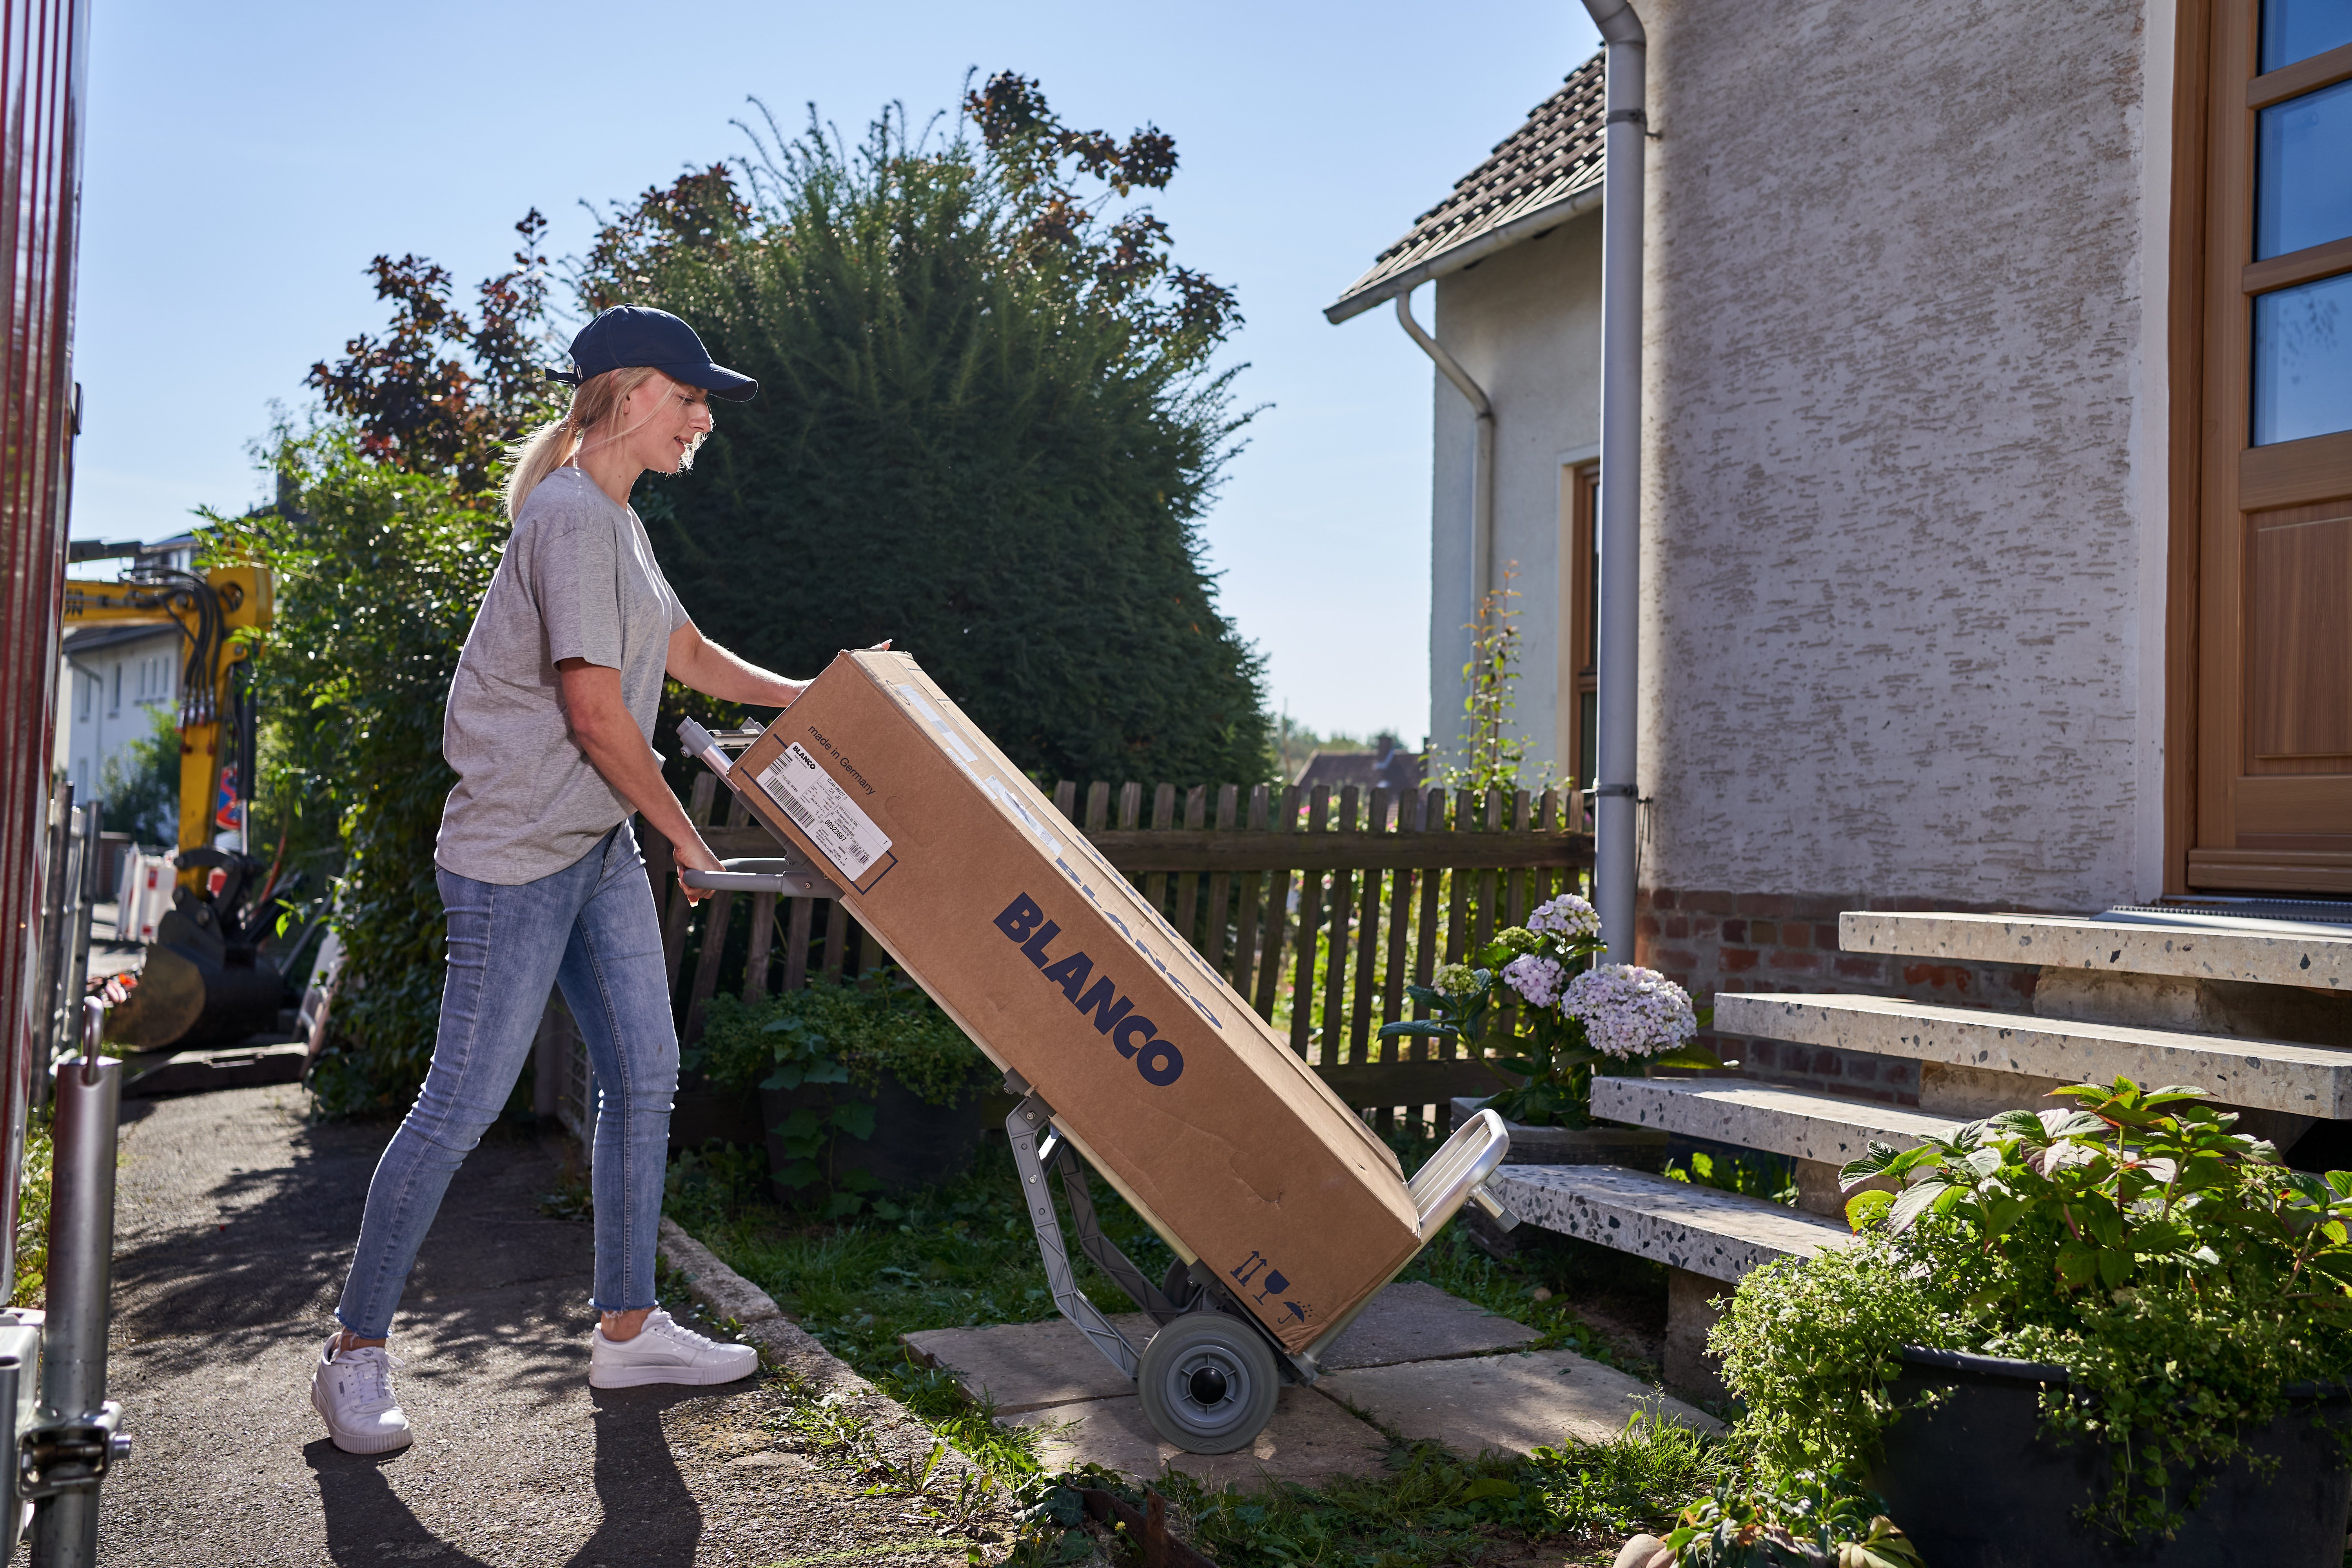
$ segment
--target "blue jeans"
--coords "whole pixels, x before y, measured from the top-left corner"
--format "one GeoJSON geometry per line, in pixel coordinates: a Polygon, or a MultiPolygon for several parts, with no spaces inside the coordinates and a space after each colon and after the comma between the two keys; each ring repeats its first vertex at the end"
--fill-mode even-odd
{"type": "Polygon", "coordinates": [[[447,973],[436,1047],[425,1082],[373,1176],[353,1264],[335,1315],[357,1338],[384,1338],[406,1279],[455,1171],[504,1108],[527,1062],[551,988],[559,984],[584,1040],[600,1095],[593,1146],[592,1187],[595,1238],[594,1305],[602,1311],[625,1311],[655,1306],[656,1253],[665,1183],[668,1126],[679,1063],[659,927],[646,871],[626,822],[572,866],[540,879],[513,886],[482,883],[440,869],[438,882],[448,921],[447,973]]]}

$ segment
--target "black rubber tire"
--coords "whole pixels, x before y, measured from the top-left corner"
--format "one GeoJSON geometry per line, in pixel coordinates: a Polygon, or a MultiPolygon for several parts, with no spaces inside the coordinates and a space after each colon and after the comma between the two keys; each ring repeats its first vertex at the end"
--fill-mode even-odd
{"type": "Polygon", "coordinates": [[[1171,1261],[1161,1281],[1161,1293],[1174,1305],[1180,1314],[1193,1310],[1203,1289],[1191,1279],[1189,1266],[1180,1258],[1171,1261]]]}
{"type": "Polygon", "coordinates": [[[1219,1311],[1191,1312],[1160,1330],[1142,1352],[1137,1383],[1143,1410],[1158,1433],[1184,1451],[1202,1455],[1226,1454],[1248,1447],[1272,1418],[1280,1389],[1279,1365],[1273,1350],[1254,1325],[1219,1311]],[[1223,1385],[1218,1398],[1204,1401],[1200,1393],[1220,1382],[1223,1385]]]}

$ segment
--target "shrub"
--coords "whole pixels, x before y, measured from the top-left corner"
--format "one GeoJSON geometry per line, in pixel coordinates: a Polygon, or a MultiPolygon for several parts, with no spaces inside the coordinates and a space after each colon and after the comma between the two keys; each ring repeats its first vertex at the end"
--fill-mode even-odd
{"type": "Polygon", "coordinates": [[[742,184],[724,166],[689,176],[612,219],[588,260],[586,303],[656,303],[693,321],[716,358],[761,380],[755,402],[724,406],[690,479],[646,479],[638,500],[664,566],[706,632],[756,662],[798,674],[887,637],[917,658],[1016,762],[1041,777],[1254,781],[1270,765],[1261,662],[1220,614],[1197,529],[1243,420],[1206,361],[1238,319],[1224,290],[1169,263],[1164,228],[1147,212],[1099,213],[1109,195],[1163,184],[1174,167],[1173,143],[1148,130],[1122,142],[1059,127],[1033,84],[1000,76],[971,105],[980,141],[915,139],[889,114],[854,149],[817,128],[793,142],[761,141],[742,184]]]}
{"type": "Polygon", "coordinates": [[[2085,1519],[2119,1538],[2165,1536],[2197,1505],[2213,1475],[2283,1411],[2288,1384],[2352,1372],[2352,1173],[2290,1171],[2268,1142],[2231,1131],[2237,1117],[2203,1104],[2199,1089],[2147,1089],[2122,1079],[2054,1091],[2078,1102],[2074,1110],[2008,1111],[1901,1153],[1880,1143],[1844,1172],[1850,1189],[1874,1176],[1905,1182],[1901,1195],[1863,1190],[1847,1205],[1860,1236],[1850,1248],[1768,1265],[1745,1277],[1710,1341],[1748,1411],[1738,1434],[1768,1480],[1821,1470],[1860,1480],[1901,1410],[1891,1392],[1905,1343],[2005,1356],[2066,1368],[2070,1381],[2042,1394],[2044,1428],[2063,1440],[2105,1443],[2114,1483],[2086,1503],[2085,1519]]]}
{"type": "Polygon", "coordinates": [[[209,515],[214,558],[265,563],[276,575],[275,625],[255,669],[271,764],[266,788],[300,802],[305,816],[339,839],[346,856],[334,921],[347,953],[341,996],[332,1015],[334,1051],[313,1070],[312,1089],[326,1114],[404,1109],[423,1079],[435,1038],[443,972],[443,919],[433,858],[441,810],[456,776],[441,755],[442,716],[448,685],[471,618],[499,560],[507,527],[486,498],[465,496],[449,477],[408,472],[367,458],[350,429],[329,426],[300,437],[280,430],[272,457],[281,479],[279,506],[239,518],[209,515]]]}

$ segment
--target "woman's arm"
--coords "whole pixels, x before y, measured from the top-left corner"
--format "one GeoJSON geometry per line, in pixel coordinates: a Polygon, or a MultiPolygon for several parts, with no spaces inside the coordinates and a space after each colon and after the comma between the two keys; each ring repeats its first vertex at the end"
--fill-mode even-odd
{"type": "MultiPolygon", "coordinates": [[[[623,698],[619,670],[576,658],[557,662],[566,717],[572,739],[606,782],[672,844],[677,866],[712,872],[722,868],[661,776],[657,763],[623,698]]],[[[688,889],[687,894],[690,902],[708,897],[709,893],[688,889]]]]}
{"type": "Polygon", "coordinates": [[[667,673],[693,689],[725,700],[781,708],[792,703],[806,686],[753,665],[707,639],[691,622],[673,632],[668,643],[667,673]]]}

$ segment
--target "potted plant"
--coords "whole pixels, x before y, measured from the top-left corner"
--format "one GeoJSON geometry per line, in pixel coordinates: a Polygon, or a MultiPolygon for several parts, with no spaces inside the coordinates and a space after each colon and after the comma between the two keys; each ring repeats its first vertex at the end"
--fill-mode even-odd
{"type": "Polygon", "coordinates": [[[1827,1471],[1870,1490],[1935,1568],[2013,1563],[2340,1563],[2352,1496],[2346,1376],[2352,1363],[2352,1174],[2297,1173],[2189,1087],[2149,1091],[2123,1079],[2056,1090],[2072,1109],[2004,1112],[1902,1153],[1879,1144],[1843,1172],[1855,1241],[1807,1260],[1782,1258],[1743,1278],[1710,1342],[1747,1411],[1733,1435],[1763,1480],[1827,1471]],[[1855,1190],[1871,1177],[1894,1178],[1897,1192],[1855,1190]]]}
{"type": "Polygon", "coordinates": [[[1594,963],[1603,948],[1598,914],[1586,900],[1570,893],[1538,907],[1524,927],[1507,928],[1464,963],[1441,966],[1428,987],[1409,986],[1409,994],[1436,1016],[1384,1026],[1381,1036],[1464,1039],[1506,1087],[1491,1097],[1456,1100],[1457,1113],[1491,1107],[1509,1124],[1514,1161],[1537,1163],[1616,1163],[1657,1170],[1665,1161],[1664,1132],[1593,1123],[1590,1088],[1594,1072],[1639,1076],[1653,1067],[1699,1068],[1724,1065],[1712,1052],[1691,1043],[1698,1020],[1684,988],[1654,970],[1636,965],[1594,963]],[[1496,1021],[1508,1018],[1497,1055],[1486,1054],[1496,1021]]]}
{"type": "Polygon", "coordinates": [[[925,994],[895,971],[884,969],[852,985],[820,977],[802,990],[773,994],[750,1005],[724,995],[712,998],[694,1061],[716,1084],[758,1097],[772,1180],[797,1198],[819,1201],[833,1217],[853,1214],[870,1202],[888,1218],[892,1196],[953,1178],[970,1168],[983,1129],[988,1088],[995,1077],[984,1056],[925,994]]]}

